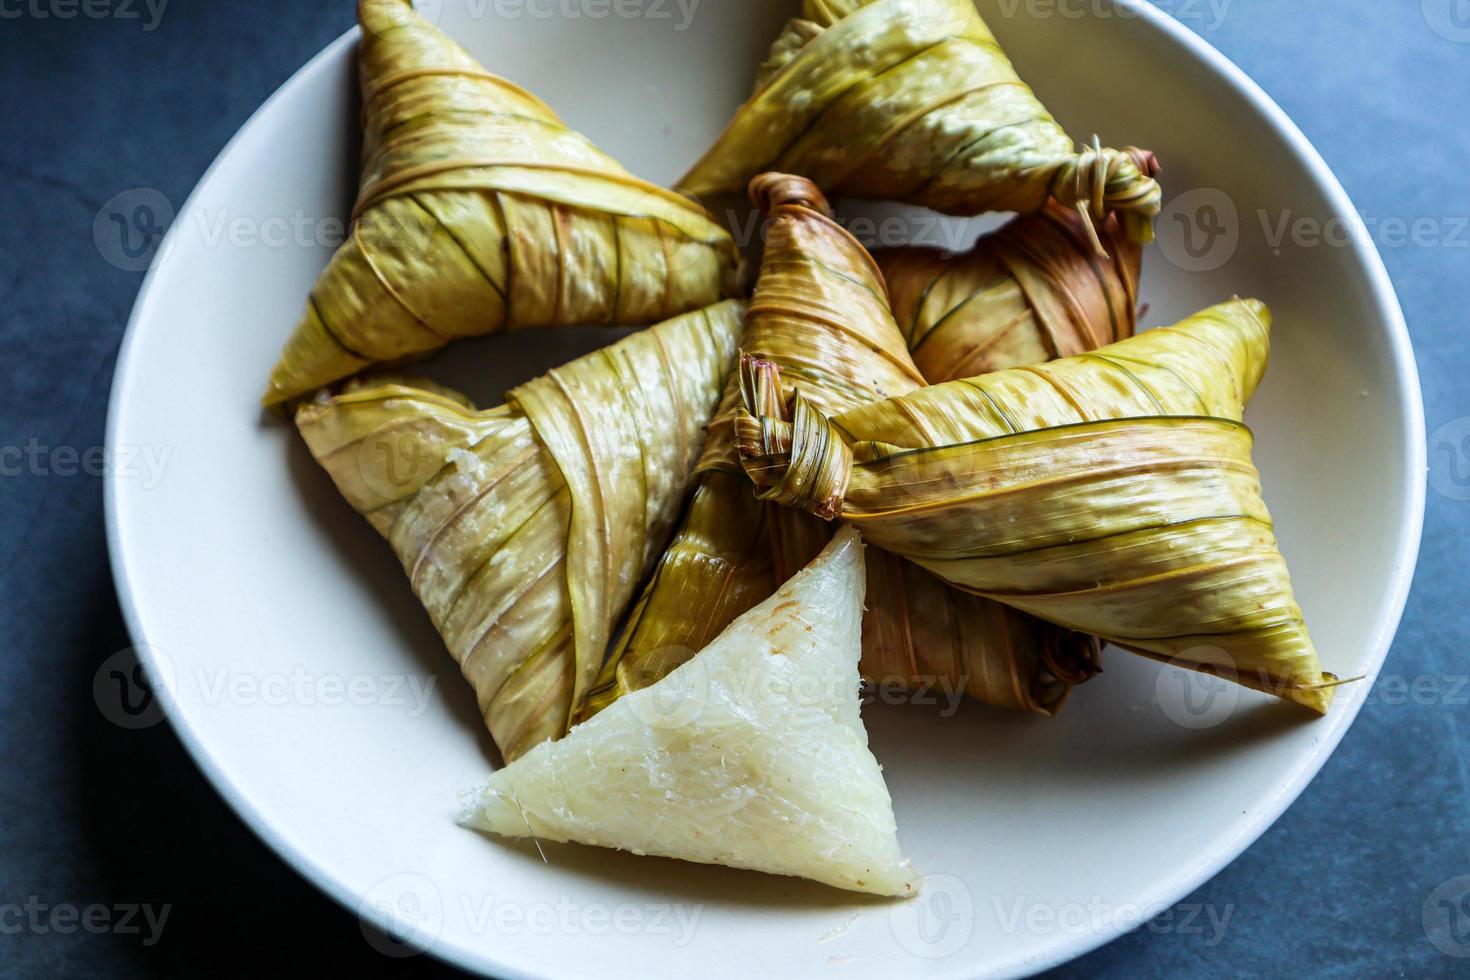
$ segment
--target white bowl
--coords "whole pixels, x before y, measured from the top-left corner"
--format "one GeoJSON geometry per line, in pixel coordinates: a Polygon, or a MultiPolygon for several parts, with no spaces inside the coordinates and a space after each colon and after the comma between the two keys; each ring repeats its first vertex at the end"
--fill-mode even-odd
{"type": "MultiPolygon", "coordinates": [[[[118,466],[107,485],[108,532],[123,610],[182,740],[226,799],[288,863],[351,909],[457,965],[499,975],[628,977],[689,971],[712,976],[804,976],[840,963],[842,976],[1013,974],[1038,970],[1084,952],[1169,906],[1238,855],[1292,802],[1341,739],[1384,657],[1404,603],[1420,536],[1425,460],[1419,388],[1402,317],[1387,277],[1365,234],[1336,245],[1313,245],[1301,219],[1358,221],[1344,191],[1299,131],[1261,91],[1203,41],[1146,5],[1099,6],[1083,19],[1026,17],[1027,4],[981,4],[1020,69],[1075,136],[1154,148],[1174,203],[1146,265],[1147,321],[1160,324],[1237,293],[1265,298],[1277,314],[1272,365],[1250,412],[1266,489],[1300,599],[1328,670],[1366,679],[1344,690],[1324,720],[1231,688],[1202,701],[1181,701],[1183,674],[1117,652],[1052,722],[983,709],[871,705],[864,713],[893,792],[903,843],[928,880],[920,900],[893,907],[802,882],[574,847],[535,850],[489,840],[455,827],[456,792],[485,778],[491,755],[470,697],[383,543],[343,503],[287,425],[259,416],[255,399],[330,245],[297,243],[289,222],[346,215],[354,189],[357,138],[353,34],[333,43],[276,93],[228,145],[180,212],[134,309],[112,393],[109,447],[167,453],[161,479],[118,466]],[[1185,249],[1186,223],[1224,220],[1213,249],[1185,249]],[[1291,231],[1275,250],[1269,233],[1288,212],[1291,231]],[[412,686],[439,678],[423,704],[412,686]]],[[[709,143],[746,90],[755,65],[793,1],[700,5],[684,32],[680,4],[635,5],[670,17],[541,18],[545,5],[451,3],[436,16],[489,67],[530,88],[639,174],[668,182],[709,143]]],[[[510,385],[609,338],[607,333],[569,329],[462,343],[424,369],[489,401],[510,385]]]]}

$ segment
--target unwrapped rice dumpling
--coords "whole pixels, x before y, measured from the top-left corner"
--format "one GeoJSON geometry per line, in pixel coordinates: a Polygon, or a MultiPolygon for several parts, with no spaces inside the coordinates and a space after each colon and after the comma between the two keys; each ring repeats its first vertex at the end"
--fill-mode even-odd
{"type": "Polygon", "coordinates": [[[849,528],[839,533],[817,559],[766,600],[740,616],[698,655],[650,687],[631,693],[557,742],[543,744],[491,777],[487,786],[466,796],[466,825],[508,836],[584,843],[693,861],[811,878],[840,888],[888,896],[913,895],[918,878],[899,852],[891,800],[860,719],[857,666],[864,585],[861,538],[849,528]]]}

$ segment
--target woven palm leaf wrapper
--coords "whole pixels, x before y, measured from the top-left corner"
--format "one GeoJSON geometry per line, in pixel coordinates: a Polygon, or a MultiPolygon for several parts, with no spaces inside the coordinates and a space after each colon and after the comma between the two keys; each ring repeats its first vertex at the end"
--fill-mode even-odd
{"type": "MultiPolygon", "coordinates": [[[[751,197],[767,216],[766,248],[741,348],[784,366],[786,382],[832,413],[917,388],[922,382],[890,313],[883,279],[865,250],[830,218],[826,200],[808,180],[768,173],[752,181],[751,197]]],[[[582,714],[589,716],[628,692],[651,684],[691,657],[743,611],[763,599],[821,549],[830,532],[821,522],[780,509],[768,516],[741,473],[732,439],[739,392],[733,380],[699,465],[700,479],[684,521],[632,615],[582,714]]],[[[918,684],[916,645],[922,645],[936,679],[991,703],[1050,713],[1068,688],[1056,673],[1082,680],[1095,654],[1086,639],[1029,618],[1006,607],[953,590],[917,566],[873,550],[868,555],[869,601],[864,626],[864,674],[871,680],[918,684]]]]}
{"type": "MultiPolygon", "coordinates": [[[[1096,227],[1107,254],[1097,254],[1079,214],[1052,202],[1040,212],[1015,218],[1000,229],[982,237],[968,253],[953,255],[932,248],[908,247],[881,250],[873,254],[887,280],[894,314],[918,367],[931,384],[1082,353],[1131,336],[1135,328],[1141,248],[1121,234],[1115,218],[1096,227]]],[[[864,676],[913,687],[965,692],[978,700],[1053,715],[1071,688],[1099,670],[1100,648],[1094,639],[1047,624],[1002,604],[940,585],[929,572],[885,550],[869,551],[870,589],[890,598],[869,609],[863,665],[864,676]]]]}
{"type": "Polygon", "coordinates": [[[1098,255],[1080,215],[1053,202],[1039,212],[1017,217],[998,230],[981,237],[970,251],[956,255],[925,246],[883,249],[873,253],[886,278],[895,318],[907,341],[916,364],[930,384],[1081,354],[1134,335],[1142,249],[1123,235],[1113,217],[1095,227],[1106,254],[1098,255]]]}
{"type": "Polygon", "coordinates": [[[745,468],[765,498],[817,515],[850,519],[874,543],[912,559],[955,585],[1158,659],[1213,673],[1325,713],[1336,678],[1322,672],[1274,538],[1241,412],[1264,371],[1269,345],[1268,311],[1259,302],[1238,300],[1092,353],[933,387],[827,419],[797,396],[788,408],[771,394],[776,366],[749,360],[741,366],[745,410],[737,417],[737,442],[745,468]]]}
{"type": "MultiPolygon", "coordinates": [[[[834,413],[867,401],[915,390],[923,382],[892,319],[880,273],[863,247],[833,220],[823,195],[806,179],[771,173],[751,181],[750,198],[766,217],[764,255],[741,342],[742,349],[780,362],[809,395],[834,413]]],[[[681,526],[636,607],[582,712],[589,717],[622,695],[652,684],[695,654],[743,612],[773,594],[777,586],[820,551],[829,534],[824,524],[804,516],[776,513],[773,524],[742,473],[733,443],[733,423],[740,393],[732,378],[698,466],[699,481],[681,526]]]]}
{"type": "Polygon", "coordinates": [[[970,0],[803,0],[801,15],[788,23],[757,78],[757,89],[705,155],[679,183],[684,192],[699,197],[738,191],[753,174],[770,169],[806,175],[828,193],[906,202],[961,216],[991,211],[1034,212],[1052,197],[1094,222],[1115,211],[1132,240],[1149,241],[1161,201],[1153,155],[1134,149],[1078,148],[1019,77],[970,0]]]}
{"type": "Polygon", "coordinates": [[[289,401],[376,363],[399,363],[434,351],[455,339],[520,328],[577,324],[645,325],[714,303],[723,296],[738,256],[728,232],[689,200],[633,176],[529,93],[483,69],[470,55],[414,12],[407,0],[363,0],[359,6],[364,139],[361,183],[348,238],[314,285],[306,310],[272,372],[263,401],[268,407],[289,401]]]}
{"type": "Polygon", "coordinates": [[[478,411],[462,397],[431,385],[372,379],[351,383],[343,393],[301,404],[295,420],[309,448],[351,505],[388,539],[445,643],[475,689],[488,728],[508,761],[545,739],[560,737],[602,662],[612,631],[671,532],[708,424],[735,358],[744,306],[730,300],[641,331],[513,390],[501,407],[478,411]]]}

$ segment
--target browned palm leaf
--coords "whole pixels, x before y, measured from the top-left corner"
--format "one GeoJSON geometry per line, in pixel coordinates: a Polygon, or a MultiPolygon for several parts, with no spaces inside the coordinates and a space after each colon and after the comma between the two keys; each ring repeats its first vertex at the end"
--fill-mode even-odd
{"type": "MultiPolygon", "coordinates": [[[[889,311],[883,279],[862,247],[829,218],[826,201],[808,180],[767,173],[752,183],[752,197],[768,217],[767,246],[741,347],[784,365],[789,386],[833,411],[914,389],[921,383],[889,311]]],[[[738,392],[732,383],[700,464],[701,479],[683,523],[640,600],[582,713],[589,716],[622,695],[652,683],[697,652],[740,613],[764,598],[819,551],[830,533],[822,523],[780,509],[767,516],[740,474],[731,436],[738,392]]],[[[868,560],[870,602],[864,625],[864,673],[874,682],[941,683],[991,703],[1050,713],[1072,682],[1084,678],[1096,654],[1089,640],[949,587],[919,567],[873,550],[868,560]]]]}
{"type": "MultiPolygon", "coordinates": [[[[1112,217],[1097,228],[1108,255],[1098,256],[1080,215],[1052,202],[1041,212],[1016,218],[997,231],[982,237],[968,253],[952,256],[934,249],[913,247],[882,250],[874,254],[887,279],[895,317],[926,380],[936,383],[1081,353],[1133,335],[1141,249],[1121,235],[1112,217]]],[[[949,587],[921,568],[877,547],[869,552],[870,589],[885,599],[870,603],[865,630],[863,675],[881,682],[967,693],[980,700],[1046,714],[1055,713],[1070,688],[1098,670],[1099,649],[1094,639],[1040,621],[1008,606],[949,587]]]]}
{"type": "Polygon", "coordinates": [[[1076,146],[1017,74],[970,0],[803,0],[800,16],[788,24],[759,75],[757,92],[743,105],[715,144],[680,182],[681,189],[697,197],[739,190],[756,172],[778,170],[806,175],[829,193],[907,202],[954,214],[1040,210],[1051,196],[1095,221],[1117,212],[1130,238],[1147,242],[1161,200],[1151,153],[1076,146]]]}
{"type": "MultiPolygon", "coordinates": [[[[767,218],[765,251],[741,342],[742,349],[777,361],[787,369],[789,382],[835,413],[863,402],[913,390],[923,382],[892,319],[881,275],[863,247],[832,219],[826,200],[809,180],[778,174],[763,174],[750,184],[751,199],[767,218]]],[[[801,515],[773,513],[770,522],[741,474],[731,438],[739,389],[731,384],[699,465],[700,481],[682,525],[660,563],[583,711],[588,716],[630,691],[654,682],[697,652],[739,614],[773,593],[777,585],[811,560],[831,535],[824,524],[801,515]]]]}
{"type": "Polygon", "coordinates": [[[560,119],[534,96],[483,69],[470,55],[413,11],[409,0],[360,0],[364,140],[362,178],[350,233],[314,286],[305,313],[274,367],[263,402],[284,403],[374,364],[398,362],[425,355],[456,339],[509,329],[570,324],[647,324],[713,303],[720,298],[737,256],[730,236],[710,216],[685,198],[635,177],[560,119]]]}
{"type": "Polygon", "coordinates": [[[1083,353],[1131,336],[1135,331],[1141,248],[1121,235],[1112,217],[1096,228],[1107,254],[1098,255],[1079,214],[1053,202],[1040,212],[1016,218],[998,230],[982,237],[970,251],[955,256],[933,248],[909,247],[879,250],[873,254],[887,280],[895,317],[925,378],[933,384],[1083,353]]]}
{"type": "Polygon", "coordinates": [[[849,519],[877,544],[917,562],[957,586],[1160,659],[1215,673],[1325,713],[1335,679],[1321,670],[1275,542],[1241,414],[1264,369],[1269,343],[1265,308],[1254,301],[1236,301],[1086,355],[936,386],[827,418],[796,396],[787,422],[785,405],[771,395],[778,366],[748,360],[742,370],[744,411],[737,418],[737,442],[746,469],[766,498],[819,515],[849,519]]]}
{"type": "Polygon", "coordinates": [[[487,725],[507,760],[564,731],[602,661],[613,628],[672,530],[707,425],[734,358],[744,308],[731,300],[663,323],[570,363],[512,391],[507,405],[479,412],[454,393],[422,384],[372,378],[299,407],[296,422],[310,449],[349,502],[388,539],[451,653],[476,691],[487,725]]]}

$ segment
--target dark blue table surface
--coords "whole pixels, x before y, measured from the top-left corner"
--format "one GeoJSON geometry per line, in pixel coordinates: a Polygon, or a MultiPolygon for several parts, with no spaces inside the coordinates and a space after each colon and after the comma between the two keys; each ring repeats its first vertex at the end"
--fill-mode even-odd
{"type": "MultiPolygon", "coordinates": [[[[107,395],[122,331],[142,276],[105,262],[93,242],[93,219],[116,192],[153,187],[178,205],[231,134],[291,72],[352,23],[351,4],[276,1],[235,4],[182,0],[0,0],[0,447],[74,448],[78,473],[0,475],[0,976],[448,972],[430,959],[389,959],[364,940],[357,921],[296,876],[240,823],[203,780],[166,724],[127,732],[100,714],[91,690],[99,664],[128,645],[107,567],[100,479],[85,472],[88,448],[102,446],[107,395]],[[27,909],[105,907],[64,933],[27,909]],[[168,912],[161,929],[121,921],[127,905],[168,912]]],[[[1432,467],[1424,543],[1413,592],[1381,683],[1328,766],[1271,831],[1174,913],[1057,972],[1066,975],[1158,976],[1297,975],[1470,975],[1470,881],[1439,885],[1470,872],[1470,737],[1466,534],[1470,521],[1470,361],[1466,312],[1470,289],[1470,3],[1465,0],[1155,0],[1243,66],[1306,131],[1369,219],[1427,220],[1436,233],[1418,244],[1379,243],[1407,314],[1424,388],[1432,467]],[[1426,931],[1425,910],[1451,927],[1426,931]]]]}

